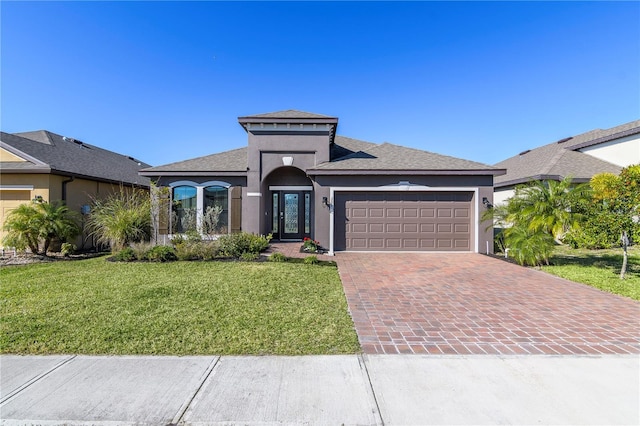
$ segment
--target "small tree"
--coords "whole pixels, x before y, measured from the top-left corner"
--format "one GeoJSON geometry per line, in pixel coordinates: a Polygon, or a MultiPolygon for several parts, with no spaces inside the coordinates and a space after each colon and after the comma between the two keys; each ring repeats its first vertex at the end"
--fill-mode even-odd
{"type": "Polygon", "coordinates": [[[8,233],[3,240],[4,244],[22,250],[29,248],[31,252],[35,254],[39,253],[39,246],[42,244],[44,254],[46,254],[52,241],[56,240],[64,242],[77,236],[80,231],[75,215],[61,202],[35,202],[21,205],[10,213],[5,221],[4,228],[8,233]]]}
{"type": "Polygon", "coordinates": [[[608,173],[597,174],[590,180],[593,191],[594,200],[600,204],[601,208],[614,218],[615,222],[619,225],[619,235],[618,239],[623,249],[623,262],[619,278],[623,279],[626,273],[627,263],[627,248],[631,240],[640,237],[640,226],[637,221],[640,216],[640,165],[633,165],[623,169],[619,176],[608,173]]]}
{"type": "Polygon", "coordinates": [[[92,235],[96,236],[98,242],[109,245],[112,251],[120,250],[126,245],[133,242],[138,242],[149,238],[151,225],[151,203],[149,195],[146,191],[139,189],[131,189],[120,187],[119,191],[104,199],[93,199],[93,204],[88,222],[92,235]]]}

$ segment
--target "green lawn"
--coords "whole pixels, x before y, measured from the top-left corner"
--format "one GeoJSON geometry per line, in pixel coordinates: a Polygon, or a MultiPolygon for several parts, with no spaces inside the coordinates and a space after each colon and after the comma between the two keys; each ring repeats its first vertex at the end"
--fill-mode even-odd
{"type": "Polygon", "coordinates": [[[354,353],[360,349],[336,267],[285,263],[205,262],[141,263],[111,263],[102,258],[85,260],[0,268],[0,300],[2,304],[0,323],[0,353],[39,354],[75,353],[82,354],[327,354],[354,353]]]}
{"type": "Polygon", "coordinates": [[[542,267],[545,271],[564,278],[589,285],[608,292],[628,297],[640,301],[640,248],[630,246],[627,273],[624,281],[619,278],[620,269],[622,264],[622,249],[608,250],[576,250],[562,246],[556,248],[555,252],[551,259],[552,265],[542,267]]]}

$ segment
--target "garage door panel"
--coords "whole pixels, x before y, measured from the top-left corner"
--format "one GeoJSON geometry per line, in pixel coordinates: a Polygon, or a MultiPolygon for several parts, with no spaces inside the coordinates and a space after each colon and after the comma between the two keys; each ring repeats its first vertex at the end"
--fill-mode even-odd
{"type": "Polygon", "coordinates": [[[385,211],[386,214],[385,217],[390,218],[400,218],[401,216],[401,209],[399,208],[386,208],[385,211]]]}
{"type": "Polygon", "coordinates": [[[467,224],[458,223],[454,224],[454,232],[460,234],[460,233],[464,234],[468,234],[469,232],[469,225],[467,224]]]}
{"type": "Polygon", "coordinates": [[[353,223],[351,226],[351,232],[354,233],[367,233],[367,224],[365,223],[353,223]]]}
{"type": "Polygon", "coordinates": [[[470,213],[468,208],[455,208],[454,211],[454,217],[459,218],[468,218],[470,217],[470,213]]]}
{"type": "Polygon", "coordinates": [[[372,223],[370,224],[369,225],[369,232],[372,233],[383,233],[384,231],[384,223],[372,223]]]}
{"type": "Polygon", "coordinates": [[[404,223],[403,226],[403,232],[406,233],[417,233],[418,231],[418,223],[404,223]]]}
{"type": "Polygon", "coordinates": [[[344,247],[348,250],[417,250],[470,251],[472,246],[471,242],[473,231],[471,224],[473,193],[410,192],[377,193],[352,193],[338,194],[336,205],[336,221],[343,220],[348,224],[345,228],[345,234],[337,233],[336,248],[344,247]]]}
{"type": "Polygon", "coordinates": [[[421,208],[420,211],[420,217],[425,218],[434,218],[435,216],[435,209],[433,208],[421,208]]]}
{"type": "Polygon", "coordinates": [[[401,232],[401,224],[399,223],[387,223],[386,226],[386,231],[390,233],[397,233],[401,232]]]}
{"type": "Polygon", "coordinates": [[[356,218],[367,218],[367,209],[365,208],[352,208],[351,211],[351,217],[356,218]]]}

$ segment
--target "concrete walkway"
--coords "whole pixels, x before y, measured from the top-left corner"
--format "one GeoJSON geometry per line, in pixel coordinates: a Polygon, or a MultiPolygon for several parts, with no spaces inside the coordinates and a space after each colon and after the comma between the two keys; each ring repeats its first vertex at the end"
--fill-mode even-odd
{"type": "Polygon", "coordinates": [[[447,424],[640,424],[640,358],[636,355],[567,356],[347,355],[343,356],[258,357],[242,356],[160,357],[52,356],[0,356],[0,417],[2,425],[118,425],[122,424],[153,425],[182,424],[190,425],[243,424],[359,424],[418,425],[447,424]]]}

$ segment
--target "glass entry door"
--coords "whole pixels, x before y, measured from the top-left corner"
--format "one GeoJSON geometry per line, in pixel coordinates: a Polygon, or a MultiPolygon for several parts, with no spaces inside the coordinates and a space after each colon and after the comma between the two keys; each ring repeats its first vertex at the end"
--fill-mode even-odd
{"type": "Polygon", "coordinates": [[[272,233],[274,238],[281,240],[300,240],[311,234],[311,192],[307,191],[272,191],[272,233]]]}

